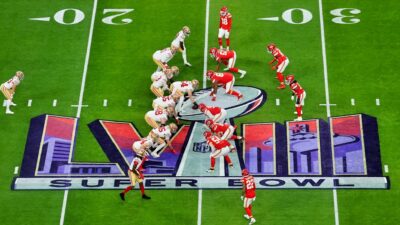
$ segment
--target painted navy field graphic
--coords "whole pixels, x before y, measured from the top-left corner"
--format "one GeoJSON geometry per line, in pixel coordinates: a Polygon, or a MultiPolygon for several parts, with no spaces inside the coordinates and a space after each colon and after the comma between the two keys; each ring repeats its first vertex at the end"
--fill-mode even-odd
{"type": "MultiPolygon", "coordinates": [[[[147,188],[154,189],[240,188],[240,170],[245,167],[255,176],[258,188],[303,188],[318,189],[325,188],[360,189],[364,188],[375,189],[389,189],[389,178],[382,175],[377,119],[364,114],[357,114],[329,118],[328,122],[317,118],[299,122],[289,121],[283,124],[277,123],[263,123],[241,124],[241,133],[245,138],[243,144],[232,142],[237,148],[237,152],[229,153],[235,168],[229,168],[221,159],[217,160],[215,172],[211,174],[206,172],[210,165],[210,150],[202,135],[205,129],[203,122],[194,121],[181,127],[171,140],[175,151],[166,148],[160,158],[151,159],[145,163],[145,184],[147,188]]],[[[126,172],[134,156],[131,147],[133,142],[143,137],[133,123],[121,121],[96,120],[88,125],[110,162],[77,162],[73,159],[78,122],[78,118],[52,115],[42,115],[32,119],[30,126],[20,173],[13,181],[12,189],[19,190],[51,189],[55,190],[74,189],[120,189],[130,184],[126,172]]],[[[241,116],[245,113],[254,112],[265,100],[265,93],[260,91],[262,98],[255,94],[252,100],[237,101],[237,99],[229,99],[222,92],[218,95],[216,104],[226,104],[235,100],[237,105],[244,103],[246,110],[232,111],[229,117],[241,116]]],[[[209,90],[201,90],[196,96],[207,96],[204,101],[208,100],[209,90]]],[[[192,112],[186,119],[198,120],[192,112]]],[[[186,108],[190,107],[190,102],[184,102],[186,108]]],[[[248,88],[256,94],[257,88],[248,88]]],[[[235,109],[241,108],[229,103],[235,109]]],[[[226,122],[234,123],[233,118],[226,122]]]]}

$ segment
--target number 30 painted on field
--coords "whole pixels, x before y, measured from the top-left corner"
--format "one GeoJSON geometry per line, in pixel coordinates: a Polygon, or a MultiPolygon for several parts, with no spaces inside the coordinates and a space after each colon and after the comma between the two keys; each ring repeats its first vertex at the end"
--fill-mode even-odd
{"type": "MultiPolygon", "coordinates": [[[[55,13],[54,18],[55,21],[60,24],[65,25],[72,25],[77,24],[83,21],[85,17],[84,13],[81,10],[77,9],[70,8],[68,9],[64,9],[59,11],[55,13]],[[66,22],[65,19],[65,13],[67,12],[70,11],[74,12],[73,21],[71,22],[66,22]]],[[[127,14],[133,11],[135,9],[104,9],[103,11],[103,15],[111,13],[113,13],[114,14],[104,17],[102,20],[103,23],[111,25],[124,25],[128,24],[132,22],[132,19],[128,18],[124,18],[117,22],[115,21],[116,19],[117,18],[127,14]]]]}
{"type": "MultiPolygon", "coordinates": [[[[309,10],[301,8],[292,8],[287,10],[282,13],[282,19],[286,22],[290,24],[303,24],[307,23],[311,21],[313,17],[311,12],[309,10]],[[302,20],[298,22],[293,21],[292,16],[294,12],[300,12],[302,16],[302,20]]],[[[336,16],[331,20],[335,23],[340,24],[352,24],[359,23],[361,19],[355,18],[354,14],[355,15],[361,13],[361,10],[353,8],[339,8],[330,11],[330,15],[336,16]],[[347,14],[349,13],[351,15],[344,15],[347,14]]]]}

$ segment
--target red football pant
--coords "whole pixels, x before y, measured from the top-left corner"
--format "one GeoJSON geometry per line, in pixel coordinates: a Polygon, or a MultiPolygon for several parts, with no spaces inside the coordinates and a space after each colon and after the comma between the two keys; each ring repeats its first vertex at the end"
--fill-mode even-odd
{"type": "Polygon", "coordinates": [[[211,157],[211,168],[214,169],[216,161],[215,158],[211,157]]]}
{"type": "Polygon", "coordinates": [[[302,115],[302,106],[298,106],[297,105],[296,110],[298,117],[301,117],[302,115]]]}
{"type": "Polygon", "coordinates": [[[226,42],[227,47],[231,46],[230,45],[230,39],[228,38],[227,37],[226,42]]]}
{"type": "Polygon", "coordinates": [[[142,195],[144,195],[144,190],[145,192],[144,187],[143,183],[139,183],[140,190],[142,195]]]}
{"type": "Polygon", "coordinates": [[[284,82],[284,77],[282,73],[278,72],[277,73],[277,78],[281,84],[284,82]]]}

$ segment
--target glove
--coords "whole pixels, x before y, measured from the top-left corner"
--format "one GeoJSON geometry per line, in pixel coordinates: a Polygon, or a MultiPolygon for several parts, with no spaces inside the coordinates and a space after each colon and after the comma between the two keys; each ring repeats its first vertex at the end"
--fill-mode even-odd
{"type": "Polygon", "coordinates": [[[293,100],[294,102],[295,97],[293,94],[291,97],[292,102],[293,100]]]}
{"type": "Polygon", "coordinates": [[[199,108],[198,104],[195,102],[194,101],[192,108],[193,109],[195,110],[199,108]]]}
{"type": "Polygon", "coordinates": [[[244,196],[243,195],[240,197],[242,201],[244,200],[244,196]]]}
{"type": "Polygon", "coordinates": [[[276,66],[272,66],[271,68],[272,70],[276,70],[276,66]]]}

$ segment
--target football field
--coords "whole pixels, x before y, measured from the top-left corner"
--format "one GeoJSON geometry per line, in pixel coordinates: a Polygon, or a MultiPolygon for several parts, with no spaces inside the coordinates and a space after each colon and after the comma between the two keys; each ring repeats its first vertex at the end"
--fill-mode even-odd
{"type": "MultiPolygon", "coordinates": [[[[15,178],[21,175],[22,162],[30,157],[25,154],[31,119],[46,114],[78,119],[74,141],[73,162],[107,163],[111,160],[87,125],[97,120],[132,122],[141,135],[147,134],[151,130],[144,120],[145,113],[152,109],[153,94],[149,89],[151,82],[150,77],[157,67],[151,57],[155,51],[169,46],[177,33],[186,24],[192,32],[185,40],[190,67],[184,66],[180,52],[168,64],[180,67],[180,73],[176,80],[199,80],[201,88],[207,86],[204,75],[207,69],[215,69],[216,63],[208,56],[209,47],[218,47],[219,10],[226,5],[232,15],[231,48],[237,52],[236,66],[248,72],[242,80],[237,77],[235,85],[255,87],[266,92],[266,103],[250,114],[233,120],[236,125],[273,122],[285,125],[296,117],[290,89],[277,90],[278,82],[268,64],[272,57],[265,48],[268,43],[274,42],[291,61],[283,74],[293,74],[306,91],[303,120],[320,119],[327,122],[330,117],[358,114],[364,114],[377,118],[379,139],[382,175],[390,181],[387,189],[313,189],[259,188],[252,209],[258,224],[285,225],[397,225],[400,212],[400,154],[398,149],[400,142],[395,131],[400,127],[400,95],[396,84],[398,75],[397,62],[400,54],[399,1],[389,0],[383,2],[360,0],[172,0],[161,1],[151,0],[68,0],[52,1],[2,0],[0,4],[0,82],[5,82],[18,70],[23,70],[25,76],[14,96],[14,115],[0,114],[0,225],[52,225],[101,224],[192,225],[249,224],[243,217],[244,213],[240,187],[235,189],[146,189],[152,200],[142,200],[137,187],[127,194],[125,203],[121,201],[118,194],[124,188],[109,190],[85,190],[62,188],[58,190],[13,190],[15,178]]],[[[198,137],[185,137],[186,142],[198,137]]],[[[190,121],[183,121],[184,125],[190,125],[190,121]]]]}

